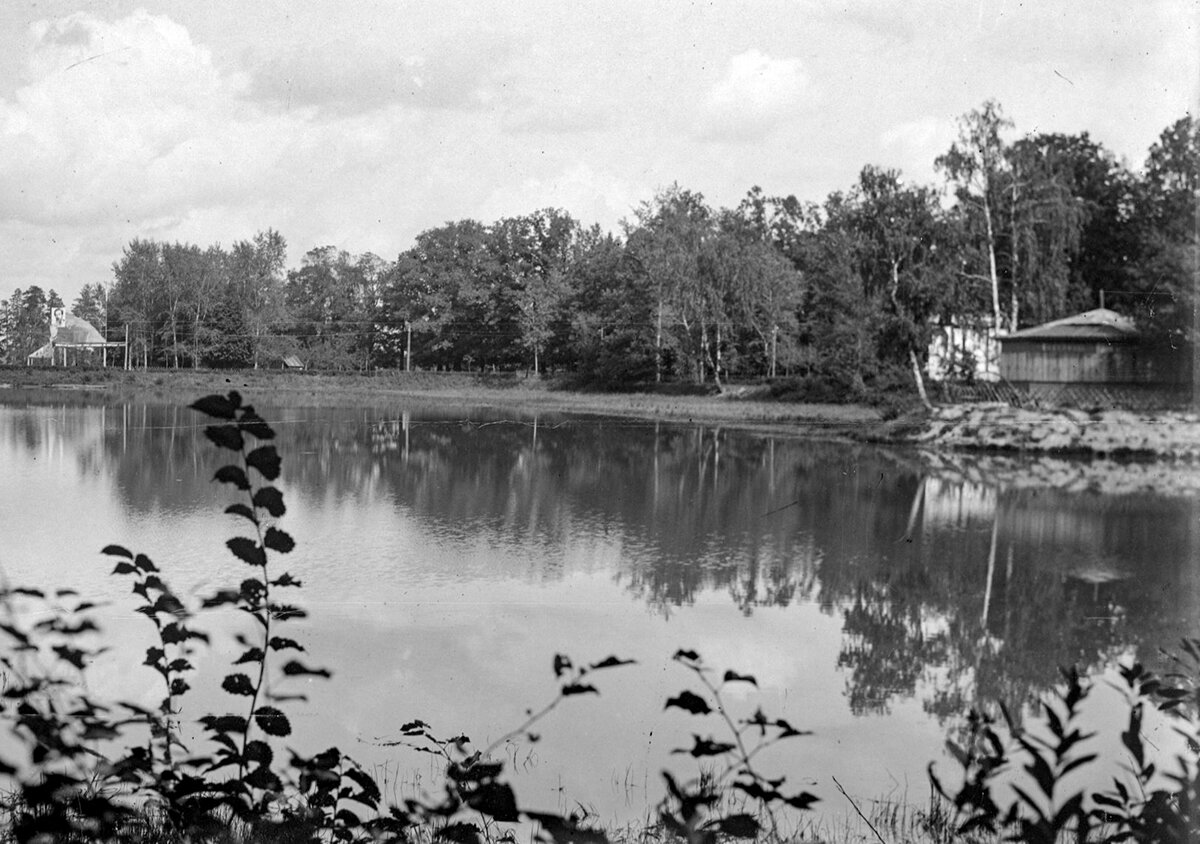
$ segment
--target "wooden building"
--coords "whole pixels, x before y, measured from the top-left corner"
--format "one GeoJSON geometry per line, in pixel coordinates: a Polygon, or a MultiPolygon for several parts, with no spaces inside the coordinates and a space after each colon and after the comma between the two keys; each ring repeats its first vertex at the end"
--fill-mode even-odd
{"type": "Polygon", "coordinates": [[[1084,402],[1139,405],[1172,402],[1183,385],[1179,356],[1147,343],[1133,320],[1108,309],[1098,308],[1000,337],[1000,375],[1002,379],[1036,399],[1067,404],[1084,402]]]}

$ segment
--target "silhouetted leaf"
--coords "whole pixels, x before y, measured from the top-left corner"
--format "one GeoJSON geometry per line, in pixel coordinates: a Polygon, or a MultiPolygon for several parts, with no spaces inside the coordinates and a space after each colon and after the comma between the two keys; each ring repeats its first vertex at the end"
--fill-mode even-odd
{"type": "Polygon", "coordinates": [[[222,716],[206,715],[199,719],[200,723],[210,730],[217,733],[243,733],[247,727],[246,719],[237,715],[226,715],[222,716]]]}
{"type": "Polygon", "coordinates": [[[460,822],[443,827],[434,834],[436,838],[445,839],[460,844],[482,844],[479,829],[472,823],[460,822]]]}
{"type": "Polygon", "coordinates": [[[190,689],[190,685],[183,679],[177,677],[172,679],[169,688],[170,694],[174,696],[179,696],[184,694],[190,689]]]}
{"type": "Polygon", "coordinates": [[[519,816],[515,796],[510,786],[504,783],[488,782],[482,784],[472,792],[466,801],[470,807],[501,822],[515,822],[519,820],[519,816]]]}
{"type": "Polygon", "coordinates": [[[796,809],[803,810],[808,810],[811,805],[819,801],[819,798],[807,792],[802,792],[792,797],[785,798],[784,802],[796,809]]]}
{"type": "Polygon", "coordinates": [[[269,440],[274,438],[275,434],[262,418],[255,413],[251,407],[246,407],[238,426],[244,431],[261,440],[269,440]]]}
{"type": "Polygon", "coordinates": [[[214,475],[214,480],[224,483],[230,484],[241,490],[245,491],[250,489],[250,484],[244,470],[237,466],[231,465],[226,465],[219,468],[214,475]]]}
{"type": "Polygon", "coordinates": [[[687,753],[696,758],[716,756],[722,755],[734,749],[735,745],[730,743],[716,742],[709,738],[703,738],[693,733],[694,745],[690,750],[676,750],[672,753],[687,753]]]}
{"type": "Polygon", "coordinates": [[[274,527],[270,527],[265,531],[263,542],[264,546],[280,553],[288,553],[294,549],[295,543],[292,537],[287,533],[274,527]]]}
{"type": "Polygon", "coordinates": [[[667,699],[664,709],[675,707],[682,709],[693,714],[707,714],[712,711],[708,703],[700,696],[688,690],[684,690],[676,697],[667,699]]]}
{"type": "Polygon", "coordinates": [[[135,566],[128,562],[121,561],[116,564],[112,572],[115,575],[123,575],[137,573],[138,570],[135,566]]]}
{"type": "Polygon", "coordinates": [[[254,493],[252,501],[255,507],[265,509],[271,516],[278,518],[286,512],[282,494],[276,487],[261,487],[254,493]]]}
{"type": "Polygon", "coordinates": [[[113,544],[111,544],[104,547],[101,552],[103,554],[113,556],[120,556],[129,559],[133,559],[133,554],[127,549],[121,546],[113,544]]]}
{"type": "Polygon", "coordinates": [[[499,776],[503,769],[503,762],[484,761],[480,760],[478,751],[468,761],[461,763],[451,763],[446,770],[447,776],[459,783],[480,783],[492,780],[499,776]]]}
{"type": "Polygon", "coordinates": [[[269,648],[276,651],[291,649],[302,651],[306,650],[300,644],[290,638],[278,637],[272,637],[268,643],[269,648]]]}
{"type": "Polygon", "coordinates": [[[429,728],[428,724],[418,719],[405,723],[401,728],[401,732],[406,735],[418,735],[422,734],[429,728]]]}
{"type": "Polygon", "coordinates": [[[753,838],[759,833],[759,825],[756,819],[748,814],[736,814],[713,820],[705,824],[705,828],[715,828],[719,833],[738,838],[753,838]]]}
{"type": "Polygon", "coordinates": [[[248,696],[253,696],[255,692],[255,688],[249,677],[245,674],[235,674],[227,675],[222,682],[222,688],[230,694],[248,696]]]}
{"type": "Polygon", "coordinates": [[[378,805],[382,797],[377,784],[373,778],[358,767],[348,767],[343,772],[343,776],[355,783],[360,789],[361,797],[354,798],[373,808],[378,805]]]}
{"type": "Polygon", "coordinates": [[[700,657],[697,651],[680,649],[676,651],[672,658],[675,660],[680,661],[684,660],[692,662],[700,662],[700,657]]]}
{"type": "Polygon", "coordinates": [[[258,663],[262,662],[264,655],[263,651],[255,646],[246,650],[233,664],[258,663]]]}
{"type": "Polygon", "coordinates": [[[244,440],[241,433],[235,425],[221,425],[219,426],[207,426],[204,431],[207,438],[219,447],[233,451],[242,451],[244,440]]]}
{"type": "Polygon", "coordinates": [[[279,737],[288,736],[291,732],[291,725],[285,714],[281,711],[273,707],[264,706],[258,708],[254,714],[254,719],[263,732],[269,735],[279,737]]]}
{"type": "Polygon", "coordinates": [[[237,590],[229,589],[224,589],[203,600],[202,607],[206,609],[217,607],[226,604],[236,604],[240,598],[240,594],[237,590]]]}
{"type": "Polygon", "coordinates": [[[561,695],[568,696],[590,693],[599,694],[598,690],[590,684],[580,683],[568,683],[561,687],[561,695]]]}
{"type": "Polygon", "coordinates": [[[278,792],[282,790],[282,783],[276,774],[266,767],[258,767],[245,776],[244,782],[252,787],[266,791],[278,792]]]}
{"type": "Polygon", "coordinates": [[[572,668],[573,664],[568,656],[561,654],[555,654],[553,662],[553,669],[555,677],[558,678],[564,673],[572,668]]]}
{"type": "Polygon", "coordinates": [[[778,791],[771,789],[766,789],[756,782],[752,781],[745,782],[739,781],[733,783],[733,787],[762,802],[770,802],[774,800],[782,799],[782,795],[778,791]]]}
{"type": "Polygon", "coordinates": [[[152,646],[147,649],[145,658],[143,664],[152,667],[161,665],[165,659],[165,652],[162,647],[152,646]]]}
{"type": "Polygon", "coordinates": [[[268,445],[255,448],[246,455],[246,463],[257,470],[267,481],[274,481],[280,476],[281,460],[274,446],[268,445]]]}
{"type": "MultiPolygon", "coordinates": [[[[240,396],[237,403],[223,396],[214,394],[202,398],[193,403],[189,407],[211,417],[230,420],[234,418],[236,409],[240,403],[240,396]]],[[[231,392],[230,397],[238,396],[237,392],[231,392]]]]}
{"type": "Polygon", "coordinates": [[[789,722],[781,718],[773,722],[773,726],[777,727],[781,731],[778,737],[779,739],[801,736],[807,736],[812,735],[812,731],[806,730],[798,730],[792,726],[789,722]]]}
{"type": "Polygon", "coordinates": [[[273,617],[280,621],[307,617],[307,612],[295,606],[284,604],[272,604],[270,608],[272,613],[273,617]]]}
{"type": "Polygon", "coordinates": [[[273,760],[273,753],[270,747],[266,742],[259,740],[254,740],[247,743],[244,758],[247,762],[252,762],[264,767],[269,767],[273,760]]]}
{"type": "Polygon", "coordinates": [[[594,663],[589,667],[593,670],[598,670],[632,664],[636,664],[636,660],[630,659],[621,659],[615,656],[610,656],[599,662],[594,663]]]}
{"type": "Polygon", "coordinates": [[[266,554],[253,540],[243,537],[235,537],[228,540],[226,544],[233,554],[248,564],[262,566],[266,565],[266,554]]]}
{"type": "Polygon", "coordinates": [[[78,669],[83,670],[85,666],[84,658],[90,655],[87,652],[67,645],[56,645],[52,649],[55,654],[61,659],[78,669]]]}
{"type": "Polygon", "coordinates": [[[316,669],[308,667],[296,660],[292,660],[284,664],[282,669],[282,673],[287,676],[316,676],[324,678],[330,678],[332,673],[325,669],[318,668],[316,669]]]}
{"type": "Polygon", "coordinates": [[[751,675],[743,675],[731,670],[727,670],[724,675],[723,682],[747,682],[757,687],[757,680],[751,675]]]}
{"type": "Polygon", "coordinates": [[[574,818],[565,818],[555,814],[532,812],[522,812],[526,817],[540,825],[544,834],[549,836],[555,844],[609,844],[609,840],[603,831],[581,827],[574,818]]]}
{"type": "Polygon", "coordinates": [[[302,587],[302,581],[293,578],[291,574],[286,572],[270,582],[273,585],[281,587],[302,587]]]}

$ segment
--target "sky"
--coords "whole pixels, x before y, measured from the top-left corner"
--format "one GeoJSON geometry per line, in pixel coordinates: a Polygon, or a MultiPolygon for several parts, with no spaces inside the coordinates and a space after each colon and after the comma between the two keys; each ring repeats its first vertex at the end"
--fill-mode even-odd
{"type": "Polygon", "coordinates": [[[1163,128],[1200,107],[1200,0],[1086,0],[1082,2],[990,0],[746,0],[714,2],[442,0],[141,0],[4,0],[0,7],[0,299],[32,284],[57,290],[70,305],[83,283],[108,282],[125,245],[135,238],[229,245],[271,227],[285,235],[292,268],[314,247],[327,245],[393,260],[422,231],[466,217],[486,223],[548,207],[563,208],[585,224],[616,231],[638,205],[673,183],[701,193],[715,207],[734,207],[751,187],[815,202],[852,185],[866,163],[897,169],[911,183],[938,184],[932,161],[954,142],[957,118],[995,98],[1015,124],[1009,138],[1036,132],[1087,133],[1137,170],[1163,128]]]}

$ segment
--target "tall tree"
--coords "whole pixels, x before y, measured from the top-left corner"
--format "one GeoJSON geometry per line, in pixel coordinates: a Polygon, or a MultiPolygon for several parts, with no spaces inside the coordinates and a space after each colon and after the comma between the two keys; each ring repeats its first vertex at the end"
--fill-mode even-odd
{"type": "Polygon", "coordinates": [[[998,212],[1004,185],[1003,175],[1006,168],[1005,145],[1000,134],[1013,125],[996,102],[988,99],[980,110],[973,110],[958,120],[959,135],[949,151],[935,160],[935,166],[945,174],[953,186],[958,200],[968,211],[965,218],[975,232],[973,252],[984,259],[987,275],[979,273],[978,261],[971,260],[964,272],[990,283],[991,290],[993,327],[999,331],[1003,325],[1000,292],[1000,279],[997,264],[998,212]]]}
{"type": "Polygon", "coordinates": [[[711,323],[720,318],[720,303],[702,276],[700,264],[705,242],[713,232],[713,214],[701,194],[682,189],[676,184],[658,194],[652,201],[642,204],[635,213],[637,225],[628,232],[627,249],[640,265],[656,301],[655,328],[656,380],[661,381],[664,374],[664,349],[668,344],[688,361],[694,379],[702,383],[708,368],[707,356],[711,323]]]}
{"type": "Polygon", "coordinates": [[[1187,115],[1165,129],[1150,149],[1135,195],[1136,221],[1139,229],[1140,259],[1134,285],[1147,305],[1142,319],[1154,333],[1175,343],[1196,343],[1200,338],[1195,320],[1200,301],[1195,288],[1200,278],[1200,211],[1197,200],[1200,189],[1200,119],[1187,115]]]}
{"type": "Polygon", "coordinates": [[[256,233],[252,240],[235,242],[230,254],[229,277],[231,299],[242,312],[241,320],[250,336],[252,367],[259,368],[270,358],[280,356],[291,348],[280,330],[289,320],[284,288],[286,252],[286,241],[278,231],[269,228],[256,233]]]}
{"type": "Polygon", "coordinates": [[[113,266],[114,280],[109,300],[109,311],[113,323],[125,325],[129,335],[129,350],[133,361],[140,357],[143,366],[148,366],[156,348],[155,337],[164,322],[156,293],[162,282],[162,246],[154,241],[135,239],[126,246],[121,257],[113,266]]]}
{"type": "Polygon", "coordinates": [[[844,226],[856,245],[856,262],[866,297],[875,301],[878,339],[877,351],[882,363],[909,367],[922,400],[929,405],[921,372],[929,344],[932,319],[943,309],[941,299],[953,270],[949,264],[948,237],[935,193],[929,189],[904,185],[897,171],[866,166],[847,202],[831,220],[833,226],[844,226]]]}
{"type": "Polygon", "coordinates": [[[1007,170],[1003,176],[1005,183],[1002,214],[1006,221],[1007,265],[1004,270],[1009,294],[1009,330],[1019,330],[1022,312],[1035,324],[1063,316],[1071,299],[1071,264],[1079,250],[1086,213],[1084,202],[1076,195],[1073,162],[1061,153],[1059,141],[1052,136],[1032,136],[1016,141],[1006,150],[1007,170]]]}
{"type": "Polygon", "coordinates": [[[89,323],[104,335],[106,328],[107,290],[101,282],[96,282],[91,284],[85,284],[82,288],[71,308],[73,314],[89,323]]]}

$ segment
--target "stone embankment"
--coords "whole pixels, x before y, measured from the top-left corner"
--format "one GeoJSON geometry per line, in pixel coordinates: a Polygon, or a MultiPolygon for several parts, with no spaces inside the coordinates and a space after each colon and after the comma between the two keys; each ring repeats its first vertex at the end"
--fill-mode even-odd
{"type": "Polygon", "coordinates": [[[922,428],[907,437],[910,441],[926,446],[1037,454],[1087,455],[1200,461],[1200,414],[1177,412],[1140,413],[1121,410],[1086,411],[1073,409],[1036,410],[1016,408],[1003,404],[946,405],[935,409],[922,428]]]}

